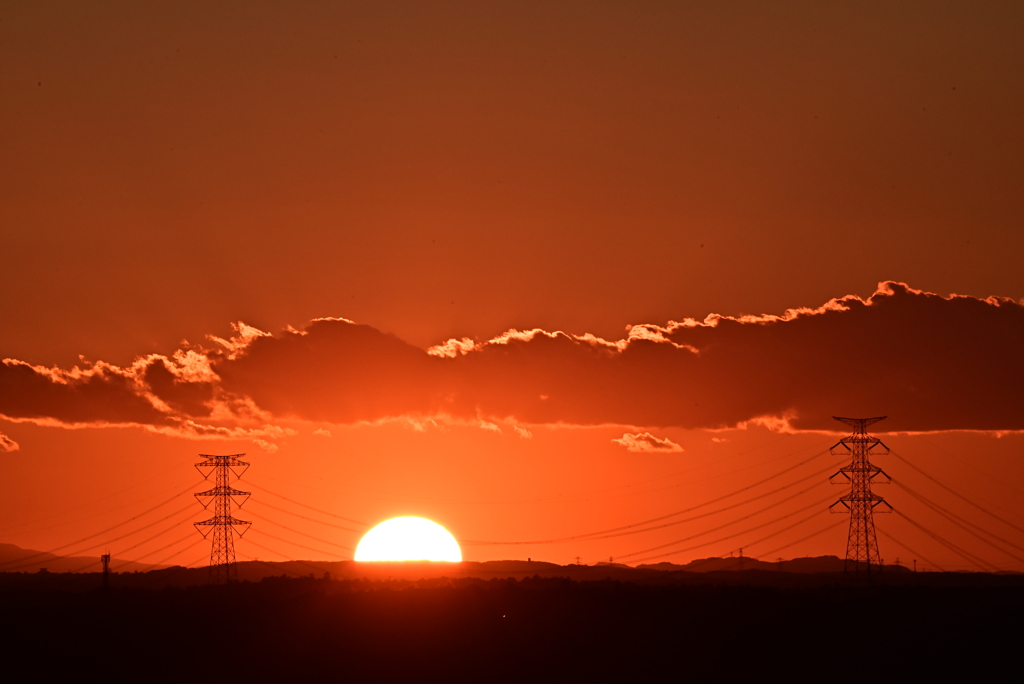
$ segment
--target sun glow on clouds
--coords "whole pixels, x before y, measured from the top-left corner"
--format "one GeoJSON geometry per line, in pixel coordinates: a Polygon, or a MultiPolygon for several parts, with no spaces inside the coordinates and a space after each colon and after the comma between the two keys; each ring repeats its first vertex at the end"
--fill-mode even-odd
{"type": "Polygon", "coordinates": [[[355,561],[412,561],[419,560],[461,562],[462,558],[461,550],[456,539],[442,526],[424,518],[408,516],[390,519],[379,524],[364,535],[356,548],[355,561]]]}
{"type": "Polygon", "coordinates": [[[629,433],[624,434],[622,438],[612,439],[611,441],[625,447],[629,451],[635,453],[675,453],[682,452],[683,448],[679,445],[666,438],[658,438],[646,432],[633,434],[629,433]]]}

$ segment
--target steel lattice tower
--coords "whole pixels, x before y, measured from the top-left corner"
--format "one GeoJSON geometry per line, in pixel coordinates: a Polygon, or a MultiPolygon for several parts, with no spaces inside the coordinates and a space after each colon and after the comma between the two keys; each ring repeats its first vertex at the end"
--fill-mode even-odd
{"type": "Polygon", "coordinates": [[[205,539],[212,532],[212,540],[209,570],[210,582],[227,582],[237,579],[237,569],[235,563],[234,534],[242,536],[252,523],[232,517],[232,500],[240,508],[251,494],[233,488],[230,483],[231,475],[239,479],[251,464],[238,459],[246,454],[224,455],[212,455],[200,454],[206,461],[194,464],[205,479],[209,479],[211,473],[215,473],[215,486],[207,491],[195,493],[195,497],[206,509],[212,501],[214,505],[214,515],[210,519],[193,523],[205,539]],[[239,532],[234,528],[245,525],[245,529],[239,532]],[[238,501],[235,497],[246,497],[238,501]],[[204,534],[203,527],[209,528],[204,534]]]}
{"type": "Polygon", "coordinates": [[[841,504],[851,514],[844,572],[852,571],[858,574],[863,568],[870,578],[872,563],[881,567],[881,562],[873,516],[876,508],[881,505],[886,507],[879,512],[891,512],[891,506],[880,496],[873,493],[871,487],[877,476],[882,475],[884,479],[877,482],[886,484],[890,482],[889,476],[880,468],[870,463],[870,455],[884,455],[889,453],[888,447],[878,439],[867,434],[866,430],[868,426],[883,420],[885,416],[870,418],[856,418],[834,417],[834,419],[852,427],[854,433],[842,439],[830,449],[832,454],[850,455],[852,459],[850,464],[842,468],[829,479],[834,484],[850,483],[850,491],[829,507],[832,513],[841,504]],[[839,476],[843,476],[845,480],[836,481],[839,476]]]}

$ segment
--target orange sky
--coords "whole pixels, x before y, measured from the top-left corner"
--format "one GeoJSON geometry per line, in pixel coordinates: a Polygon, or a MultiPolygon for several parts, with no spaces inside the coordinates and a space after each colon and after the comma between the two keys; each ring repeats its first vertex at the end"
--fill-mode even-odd
{"type": "MultiPolygon", "coordinates": [[[[471,3],[174,3],[37,3],[0,8],[0,223],[3,227],[0,356],[0,540],[45,550],[85,537],[191,488],[196,454],[248,452],[254,465],[245,478],[275,494],[366,523],[401,514],[431,516],[463,540],[548,540],[632,524],[726,495],[812,456],[836,441],[831,415],[888,415],[886,442],[900,455],[1012,525],[1001,523],[890,455],[878,461],[898,482],[996,537],[985,544],[895,484],[882,491],[892,504],[985,564],[1024,570],[1021,467],[1024,218],[1022,104],[1024,10],[1014,6],[860,3],[845,8],[813,4],[532,3],[502,9],[471,3]]],[[[727,513],[637,535],[550,545],[464,547],[467,559],[535,557],[562,562],[622,557],[751,515],[717,535],[726,536],[842,493],[816,474],[840,460],[824,454],[749,493],[790,487],[727,513]],[[817,483],[821,485],[760,515],[756,510],[817,483]]],[[[355,547],[356,535],[291,515],[325,516],[255,489],[256,526],[281,538],[258,541],[291,557],[324,557],[287,542],[346,553],[297,533],[355,547]]],[[[754,541],[810,514],[791,518],[666,560],[771,551],[834,522],[824,514],[758,545],[754,541]]],[[[878,526],[944,568],[977,566],[896,515],[878,526]]],[[[780,556],[844,552],[842,525],[780,551],[780,556]]],[[[109,547],[131,559],[174,540],[163,536],[124,552],[175,519],[109,547]]],[[[883,558],[912,557],[880,533],[883,558]]],[[[239,546],[249,556],[274,557],[269,551],[239,546]]],[[[175,561],[196,560],[201,544],[175,561]]]]}

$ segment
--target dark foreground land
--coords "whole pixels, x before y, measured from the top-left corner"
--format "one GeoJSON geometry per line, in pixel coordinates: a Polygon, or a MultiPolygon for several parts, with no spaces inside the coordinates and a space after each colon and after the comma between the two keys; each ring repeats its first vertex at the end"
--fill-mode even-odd
{"type": "Polygon", "coordinates": [[[973,680],[1017,678],[1021,648],[1024,581],[1021,577],[929,575],[872,587],[844,585],[838,575],[789,582],[732,572],[726,577],[707,573],[689,581],[646,583],[608,579],[584,581],[548,576],[496,579],[438,577],[418,580],[347,579],[270,577],[227,585],[145,587],[145,582],[115,582],[105,591],[97,587],[98,575],[0,574],[0,614],[7,632],[3,642],[5,671],[48,680],[70,676],[109,680],[207,681],[216,676],[235,681],[640,681],[751,680],[892,681],[958,673],[973,680]]]}

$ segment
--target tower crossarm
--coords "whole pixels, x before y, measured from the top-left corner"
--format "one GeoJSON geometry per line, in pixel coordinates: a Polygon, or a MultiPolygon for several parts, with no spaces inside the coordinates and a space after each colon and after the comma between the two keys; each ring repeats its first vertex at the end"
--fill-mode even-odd
{"type": "Polygon", "coordinates": [[[204,508],[208,508],[210,503],[214,501],[218,497],[230,497],[240,509],[251,495],[251,492],[247,492],[235,489],[228,485],[218,485],[211,489],[202,492],[198,492],[194,494],[197,500],[202,504],[204,508]],[[235,497],[243,497],[240,501],[235,497]],[[208,500],[203,501],[204,497],[208,500]]]}
{"type": "Polygon", "coordinates": [[[211,497],[223,495],[230,496],[251,496],[251,492],[247,492],[235,489],[229,486],[218,486],[203,492],[194,493],[196,497],[205,496],[209,496],[211,497]]]}
{"type": "Polygon", "coordinates": [[[852,501],[863,502],[871,502],[875,503],[884,501],[883,497],[872,492],[853,492],[843,495],[837,501],[854,502],[852,501]]]}
{"type": "Polygon", "coordinates": [[[194,463],[195,468],[206,478],[219,467],[229,467],[237,478],[241,478],[243,473],[248,469],[251,463],[243,461],[238,458],[246,454],[222,455],[214,455],[200,454],[206,461],[194,463]]]}
{"type": "Polygon", "coordinates": [[[192,523],[205,539],[211,531],[217,528],[232,528],[240,538],[246,533],[251,526],[252,522],[238,519],[231,516],[215,516],[206,520],[192,523]],[[244,525],[245,529],[239,532],[235,527],[244,525]],[[203,531],[202,527],[209,527],[211,530],[203,531]]]}
{"type": "Polygon", "coordinates": [[[252,522],[239,519],[232,516],[215,516],[203,521],[199,521],[192,523],[196,526],[227,525],[251,525],[252,522]]]}

